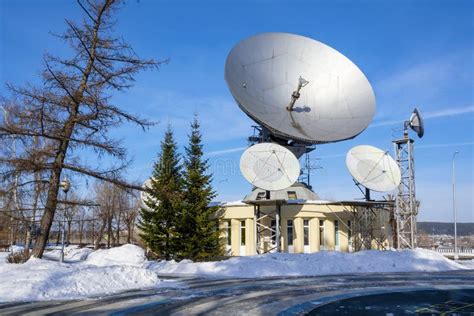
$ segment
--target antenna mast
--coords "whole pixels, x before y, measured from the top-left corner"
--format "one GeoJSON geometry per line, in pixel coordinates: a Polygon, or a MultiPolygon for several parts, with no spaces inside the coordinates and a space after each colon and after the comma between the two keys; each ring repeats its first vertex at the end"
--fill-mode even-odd
{"type": "Polygon", "coordinates": [[[401,181],[398,187],[397,192],[395,214],[397,222],[397,248],[400,249],[408,248],[412,249],[416,247],[417,217],[418,210],[417,209],[415,194],[415,180],[413,147],[414,140],[410,138],[406,135],[403,139],[393,141],[395,150],[395,157],[401,172],[401,181]]]}
{"type": "Polygon", "coordinates": [[[409,128],[416,132],[420,139],[424,134],[424,127],[422,119],[417,109],[414,110],[409,120],[404,122],[404,131],[402,139],[394,140],[395,157],[401,172],[401,181],[397,190],[397,195],[395,203],[395,215],[397,222],[396,235],[397,233],[397,249],[415,248],[417,243],[416,239],[417,225],[418,204],[416,199],[415,182],[414,149],[414,140],[410,138],[408,132],[409,128]]]}
{"type": "MultiPolygon", "coordinates": [[[[316,147],[314,146],[307,146],[306,149],[303,168],[301,170],[301,174],[298,180],[298,182],[304,183],[310,190],[312,190],[311,179],[310,180],[312,170],[322,169],[322,167],[313,161],[311,159],[309,153],[316,149],[316,147]]],[[[319,158],[314,159],[319,161],[319,158]]]]}

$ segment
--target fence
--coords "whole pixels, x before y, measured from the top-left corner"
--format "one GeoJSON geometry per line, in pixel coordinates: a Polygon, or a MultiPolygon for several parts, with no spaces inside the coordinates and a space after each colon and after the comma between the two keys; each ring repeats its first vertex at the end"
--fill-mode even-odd
{"type": "MultiPolygon", "coordinates": [[[[444,256],[449,257],[453,257],[455,252],[454,246],[441,246],[432,248],[425,247],[425,249],[427,249],[432,250],[444,255],[444,256]]],[[[462,246],[458,247],[458,253],[459,257],[466,258],[474,258],[474,247],[469,247],[462,246]]]]}

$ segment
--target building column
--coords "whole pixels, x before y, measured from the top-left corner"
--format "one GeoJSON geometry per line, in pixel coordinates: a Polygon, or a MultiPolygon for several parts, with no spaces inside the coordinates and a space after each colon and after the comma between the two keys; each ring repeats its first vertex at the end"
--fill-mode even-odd
{"type": "Polygon", "coordinates": [[[342,219],[340,220],[339,221],[339,237],[340,251],[343,252],[348,252],[348,246],[349,242],[348,237],[348,223],[347,219],[342,219]]]}
{"type": "Polygon", "coordinates": [[[310,251],[312,252],[316,252],[320,250],[320,245],[319,247],[320,242],[319,235],[320,235],[319,226],[319,218],[315,217],[317,218],[312,218],[309,223],[310,225],[310,236],[309,234],[310,242],[310,251]]]}
{"type": "Polygon", "coordinates": [[[298,217],[295,217],[293,221],[294,231],[294,239],[293,243],[294,249],[294,253],[302,253],[304,252],[304,248],[303,227],[303,219],[298,217]]]}
{"type": "Polygon", "coordinates": [[[326,249],[329,250],[335,250],[335,233],[334,220],[327,218],[325,221],[324,229],[325,233],[325,239],[326,249]]]}
{"type": "Polygon", "coordinates": [[[255,223],[254,219],[250,218],[246,219],[246,255],[255,255],[256,253],[256,249],[255,228],[255,223]]]}
{"type": "Polygon", "coordinates": [[[240,220],[238,219],[231,219],[231,245],[232,253],[235,257],[240,255],[240,220]]]}
{"type": "Polygon", "coordinates": [[[287,226],[287,222],[288,218],[285,217],[281,217],[281,240],[281,252],[288,252],[288,243],[287,226]]]}

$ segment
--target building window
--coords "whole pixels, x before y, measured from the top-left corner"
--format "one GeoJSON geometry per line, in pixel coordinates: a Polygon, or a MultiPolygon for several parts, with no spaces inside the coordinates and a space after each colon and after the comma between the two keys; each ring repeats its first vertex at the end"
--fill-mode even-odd
{"type": "Polygon", "coordinates": [[[295,200],[297,199],[297,195],[295,191],[287,191],[288,199],[289,200],[295,200]]]}
{"type": "Polygon", "coordinates": [[[303,219],[303,223],[304,241],[304,246],[308,246],[309,244],[309,220],[305,219],[304,221],[303,219]]]}
{"type": "Polygon", "coordinates": [[[287,220],[287,230],[288,246],[292,246],[293,244],[293,220],[289,220],[291,219],[287,220]]]}
{"type": "Polygon", "coordinates": [[[273,242],[276,242],[276,220],[271,220],[271,238],[273,242]]]}
{"type": "Polygon", "coordinates": [[[226,231],[226,235],[227,245],[230,246],[231,244],[231,230],[232,232],[231,222],[232,221],[228,220],[225,225],[226,225],[225,227],[226,231]]]}
{"type": "Polygon", "coordinates": [[[319,223],[319,242],[320,246],[324,246],[324,220],[320,220],[319,223]]]}
{"type": "Polygon", "coordinates": [[[241,228],[240,226],[241,232],[241,246],[245,246],[246,244],[246,224],[244,219],[243,222],[242,220],[240,224],[241,228]]]}
{"type": "Polygon", "coordinates": [[[266,192],[258,192],[256,199],[257,200],[261,200],[266,199],[266,192]]]}
{"type": "Polygon", "coordinates": [[[335,246],[339,246],[339,221],[337,220],[334,221],[335,229],[335,246]]]}
{"type": "Polygon", "coordinates": [[[352,225],[351,220],[348,220],[348,238],[350,242],[352,235],[352,225]]]}

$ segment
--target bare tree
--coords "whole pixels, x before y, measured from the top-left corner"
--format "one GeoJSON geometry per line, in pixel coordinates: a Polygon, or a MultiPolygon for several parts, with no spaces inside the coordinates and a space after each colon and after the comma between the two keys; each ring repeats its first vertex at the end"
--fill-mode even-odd
{"type": "Polygon", "coordinates": [[[95,191],[96,194],[95,199],[99,205],[96,209],[96,216],[100,222],[100,226],[95,243],[94,247],[95,249],[99,248],[101,240],[104,236],[105,232],[107,236],[107,247],[109,248],[111,244],[111,240],[113,237],[112,223],[114,218],[115,213],[118,207],[117,191],[114,185],[109,183],[104,182],[100,182],[96,184],[95,191]]]}
{"type": "Polygon", "coordinates": [[[125,227],[127,231],[127,242],[130,242],[138,211],[138,200],[135,194],[113,184],[105,182],[98,182],[95,187],[95,200],[99,206],[95,210],[94,217],[98,219],[100,223],[94,246],[98,248],[102,239],[106,236],[107,247],[116,246],[120,245],[120,235],[125,227]]]}
{"type": "Polygon", "coordinates": [[[79,245],[82,246],[83,242],[84,234],[86,227],[86,225],[85,225],[88,220],[88,216],[87,209],[86,207],[80,207],[77,214],[78,223],[77,224],[78,237],[79,241],[79,245]]]}
{"type": "Polygon", "coordinates": [[[127,238],[126,242],[131,244],[134,231],[134,229],[140,206],[140,202],[137,198],[136,196],[132,196],[129,200],[129,204],[128,204],[126,209],[125,210],[122,214],[123,221],[126,227],[127,231],[127,238]]]}
{"type": "MultiPolygon", "coordinates": [[[[66,223],[66,244],[68,245],[70,244],[71,236],[71,230],[73,221],[75,218],[80,206],[78,204],[75,204],[71,205],[65,206],[64,213],[64,215],[66,223]]],[[[79,199],[75,193],[71,194],[71,200],[74,202],[78,202],[79,204],[79,199]]]]}
{"type": "Polygon", "coordinates": [[[44,68],[42,72],[42,86],[36,87],[28,86],[24,87],[8,86],[12,95],[9,101],[3,101],[3,106],[10,115],[0,117],[0,139],[14,138],[21,146],[18,156],[0,155],[1,170],[3,178],[14,178],[15,174],[42,172],[47,174],[48,185],[44,209],[40,225],[40,232],[33,251],[33,256],[42,257],[57,207],[61,176],[64,169],[70,172],[110,182],[125,188],[142,190],[140,186],[127,183],[119,178],[120,172],[127,166],[126,151],[119,142],[107,136],[109,130],[125,122],[131,122],[145,129],[149,126],[149,122],[125,111],[110,100],[112,91],[123,90],[130,87],[136,73],[147,68],[156,68],[161,63],[150,60],[144,60],[139,58],[128,44],[121,39],[111,36],[114,24],[113,15],[122,2],[118,0],[77,0],[78,5],[83,12],[84,18],[81,25],[66,19],[67,30],[58,37],[70,45],[73,51],[73,56],[69,58],[60,58],[46,53],[44,60],[44,68]],[[100,157],[107,155],[117,159],[117,165],[90,166],[83,163],[81,157],[85,151],[96,153],[100,157]],[[38,147],[30,146],[34,138],[40,140],[38,147]]]}
{"type": "Polygon", "coordinates": [[[33,199],[32,204],[31,219],[30,224],[27,230],[25,245],[25,255],[29,257],[30,245],[31,247],[33,237],[36,236],[37,229],[36,224],[36,217],[38,213],[40,204],[40,200],[41,194],[45,192],[45,184],[41,180],[41,173],[37,170],[34,174],[33,190],[32,199],[33,199]]]}
{"type": "Polygon", "coordinates": [[[118,199],[118,203],[116,212],[115,217],[115,239],[116,245],[120,245],[120,234],[125,227],[127,230],[127,243],[130,243],[130,236],[133,232],[133,226],[135,223],[135,217],[136,219],[138,209],[137,204],[137,197],[135,192],[128,191],[118,188],[117,187],[118,191],[116,192],[118,199]]]}
{"type": "Polygon", "coordinates": [[[61,212],[61,213],[56,214],[56,224],[57,228],[56,232],[57,232],[56,236],[56,240],[55,242],[56,246],[60,244],[60,243],[62,232],[64,228],[64,213],[61,212]]]}

